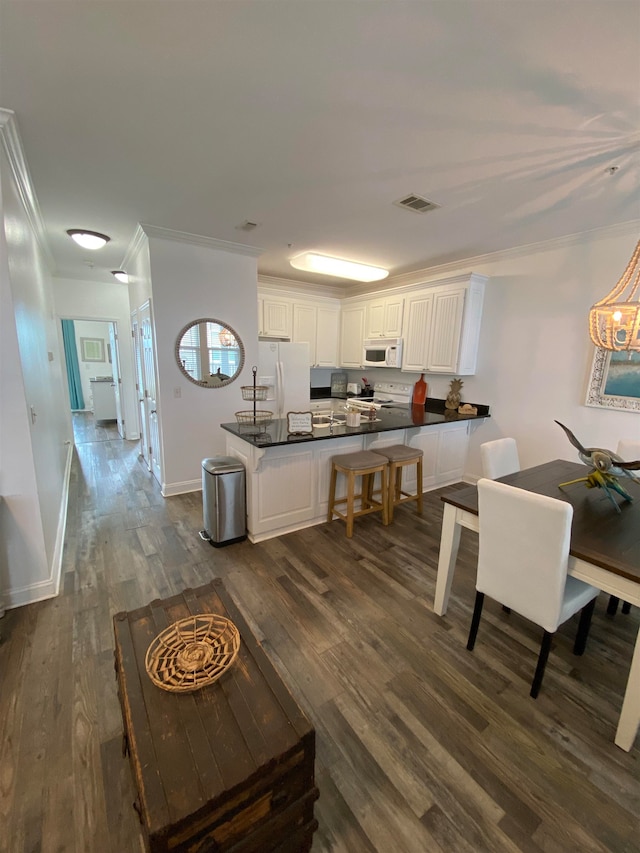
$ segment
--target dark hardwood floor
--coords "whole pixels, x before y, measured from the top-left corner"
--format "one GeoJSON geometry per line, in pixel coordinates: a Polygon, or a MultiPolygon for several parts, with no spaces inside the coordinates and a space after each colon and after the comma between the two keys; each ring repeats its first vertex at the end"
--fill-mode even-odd
{"type": "Polygon", "coordinates": [[[540,696],[535,702],[528,695],[540,639],[538,629],[488,600],[474,653],[465,650],[473,601],[477,537],[464,530],[450,608],[444,619],[432,611],[442,509],[439,492],[427,493],[422,519],[411,504],[397,509],[393,525],[385,529],[374,515],[357,520],[351,542],[339,520],[256,545],[245,542],[216,550],[199,538],[203,512],[200,493],[163,499],[153,478],[138,458],[138,445],[119,439],[114,427],[94,428],[89,415],[74,415],[76,436],[61,593],[57,598],[6,612],[0,649],[0,850],[10,853],[90,852],[127,853],[141,850],[130,769],[121,752],[121,721],[113,667],[113,615],[221,576],[279,672],[317,728],[318,829],[312,851],[428,853],[435,851],[544,851],[548,853],[640,850],[640,748],[624,753],[612,743],[640,617],[639,611],[606,617],[607,595],[599,596],[586,652],[580,659],[571,654],[576,619],[561,628],[555,640],[540,696]]]}

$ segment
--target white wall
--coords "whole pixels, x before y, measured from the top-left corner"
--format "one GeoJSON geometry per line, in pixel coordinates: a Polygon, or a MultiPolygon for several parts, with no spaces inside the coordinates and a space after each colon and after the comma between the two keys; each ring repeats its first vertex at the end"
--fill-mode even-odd
{"type": "Polygon", "coordinates": [[[0,155],[0,180],[3,228],[0,243],[0,293],[2,308],[0,347],[0,493],[3,497],[0,530],[3,546],[0,553],[0,587],[5,605],[11,607],[57,594],[63,542],[72,435],[70,413],[64,405],[66,386],[53,306],[51,281],[46,258],[32,221],[22,204],[22,194],[16,182],[16,163],[5,133],[11,128],[9,119],[4,125],[0,155]]]}
{"type": "Polygon", "coordinates": [[[93,397],[90,379],[99,376],[113,376],[112,364],[108,361],[109,328],[111,324],[101,321],[74,320],[74,330],[84,404],[84,409],[89,411],[93,410],[93,397]],[[89,338],[102,340],[104,356],[104,362],[93,362],[83,361],[82,354],[82,338],[89,338]]]}
{"type": "Polygon", "coordinates": [[[202,480],[202,459],[225,453],[226,438],[219,423],[235,421],[235,412],[246,407],[242,400],[240,385],[252,383],[251,365],[257,364],[257,264],[254,250],[246,247],[247,253],[223,250],[215,240],[210,245],[157,237],[150,229],[149,248],[158,384],[158,410],[160,415],[163,467],[163,494],[172,494],[200,488],[202,480]],[[221,388],[202,388],[188,381],[178,368],[174,351],[178,334],[185,325],[199,318],[217,319],[232,327],[245,345],[245,361],[242,373],[232,384],[221,388]]]}
{"type": "MultiPolygon", "coordinates": [[[[129,304],[128,286],[116,282],[108,285],[70,279],[54,278],[53,283],[56,314],[60,328],[60,319],[88,319],[115,322],[117,331],[119,347],[121,376],[121,399],[125,424],[125,437],[129,440],[137,440],[140,436],[139,431],[129,304]]],[[[85,378],[97,375],[108,375],[112,370],[112,365],[107,361],[103,363],[93,363],[82,362],[79,349],[80,366],[83,377],[83,392],[85,388],[85,378]]],[[[98,327],[99,334],[94,335],[101,337],[106,333],[105,350],[108,337],[105,327],[98,327]]],[[[68,402],[68,389],[65,379],[66,398],[68,402]]],[[[86,408],[90,407],[85,396],[86,408]]]]}

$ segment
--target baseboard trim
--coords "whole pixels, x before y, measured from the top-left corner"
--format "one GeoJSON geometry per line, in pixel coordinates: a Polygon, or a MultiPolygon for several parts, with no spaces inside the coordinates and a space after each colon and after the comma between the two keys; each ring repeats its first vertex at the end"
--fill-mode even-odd
{"type": "Polygon", "coordinates": [[[201,478],[195,480],[180,482],[169,484],[163,483],[161,489],[161,493],[163,497],[168,497],[191,492],[202,490],[202,481],[201,478]]]}

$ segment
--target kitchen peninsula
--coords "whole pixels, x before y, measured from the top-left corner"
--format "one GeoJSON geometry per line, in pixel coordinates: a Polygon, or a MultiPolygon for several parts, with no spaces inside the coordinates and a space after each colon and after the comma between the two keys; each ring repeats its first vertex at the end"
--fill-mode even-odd
{"type": "MultiPolygon", "coordinates": [[[[470,431],[489,415],[489,406],[477,405],[477,414],[469,415],[445,412],[443,400],[429,399],[424,408],[380,408],[373,422],[363,418],[359,427],[349,427],[344,423],[333,423],[314,427],[310,434],[289,435],[287,419],[274,420],[261,432],[236,423],[221,424],[226,433],[226,452],[242,462],[246,471],[248,536],[251,541],[256,542],[326,521],[327,512],[331,456],[402,443],[424,450],[423,491],[460,481],[463,475],[470,431]]],[[[406,484],[409,490],[414,490],[417,484],[408,477],[406,484]]],[[[336,420],[344,421],[337,412],[336,420]]]]}

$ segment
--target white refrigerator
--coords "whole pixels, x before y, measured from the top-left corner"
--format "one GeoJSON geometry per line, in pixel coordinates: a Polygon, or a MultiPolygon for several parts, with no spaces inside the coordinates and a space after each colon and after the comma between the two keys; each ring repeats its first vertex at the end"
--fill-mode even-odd
{"type": "Polygon", "coordinates": [[[268,386],[267,399],[263,406],[274,413],[274,418],[284,418],[289,411],[310,411],[310,361],[308,343],[298,343],[271,341],[260,341],[259,346],[259,357],[257,383],[268,386]]]}

